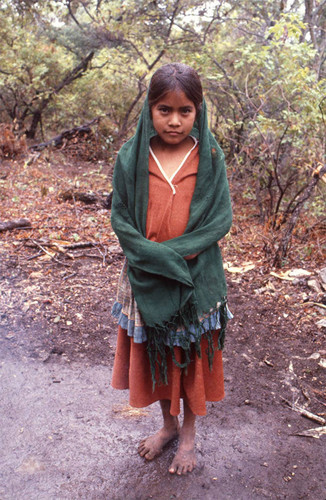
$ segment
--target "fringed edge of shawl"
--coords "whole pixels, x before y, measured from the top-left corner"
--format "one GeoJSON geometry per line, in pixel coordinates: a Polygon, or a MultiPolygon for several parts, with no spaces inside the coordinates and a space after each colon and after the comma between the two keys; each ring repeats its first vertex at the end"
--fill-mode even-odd
{"type": "Polygon", "coordinates": [[[190,361],[191,348],[194,344],[196,354],[201,358],[201,340],[204,335],[208,342],[208,347],[206,350],[210,370],[212,370],[214,355],[216,350],[222,350],[224,346],[226,327],[228,321],[227,306],[227,298],[223,297],[219,306],[214,312],[219,312],[220,324],[217,349],[214,345],[213,334],[215,330],[211,324],[208,331],[202,332],[202,324],[204,320],[199,321],[197,310],[194,304],[189,303],[170,320],[162,326],[146,327],[147,341],[147,350],[149,358],[153,388],[154,393],[156,383],[165,385],[168,383],[167,376],[167,356],[171,354],[173,362],[181,369],[186,371],[190,361]],[[189,337],[183,337],[183,341],[180,346],[184,354],[184,360],[181,364],[176,360],[174,352],[174,345],[167,341],[168,335],[171,335],[171,330],[176,332],[181,323],[187,330],[191,325],[195,325],[195,342],[190,341],[189,337]],[[156,374],[158,368],[158,380],[156,380],[156,374]]]}

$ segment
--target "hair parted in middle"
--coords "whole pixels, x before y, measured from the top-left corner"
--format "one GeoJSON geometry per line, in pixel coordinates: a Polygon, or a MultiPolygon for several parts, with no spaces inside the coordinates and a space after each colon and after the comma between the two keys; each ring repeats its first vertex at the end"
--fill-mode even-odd
{"type": "Polygon", "coordinates": [[[188,99],[194,103],[197,113],[200,111],[203,99],[203,94],[201,82],[198,73],[191,67],[181,63],[170,63],[160,67],[153,75],[150,82],[148,93],[148,102],[150,108],[166,94],[172,91],[180,91],[184,92],[188,99]]]}

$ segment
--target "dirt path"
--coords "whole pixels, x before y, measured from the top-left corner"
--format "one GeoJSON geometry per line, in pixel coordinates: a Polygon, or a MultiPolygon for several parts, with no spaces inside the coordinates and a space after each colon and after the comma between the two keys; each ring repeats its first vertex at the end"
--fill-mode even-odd
{"type": "Polygon", "coordinates": [[[108,271],[97,261],[91,260],[76,263],[68,270],[54,262],[28,268],[20,262],[4,266],[1,292],[6,306],[0,321],[1,345],[1,439],[2,445],[0,499],[7,500],[107,499],[157,500],[180,499],[304,499],[325,500],[326,483],[325,474],[325,435],[319,439],[296,435],[305,430],[318,427],[317,423],[303,417],[289,408],[281,398],[303,405],[315,413],[325,414],[325,370],[320,362],[326,355],[322,337],[318,332],[301,334],[292,322],[284,318],[282,310],[267,304],[252,292],[258,282],[249,282],[246,277],[235,279],[229,276],[230,304],[237,317],[230,324],[224,356],[227,397],[222,403],[208,404],[208,415],[198,419],[197,451],[199,464],[193,475],[183,478],[170,476],[167,471],[176,445],[172,445],[153,463],[147,464],[135,453],[138,441],[161,425],[157,405],[141,410],[129,408],[127,392],[112,391],[109,384],[115,343],[115,327],[108,314],[113,299],[116,279],[120,264],[118,258],[108,271]]]}

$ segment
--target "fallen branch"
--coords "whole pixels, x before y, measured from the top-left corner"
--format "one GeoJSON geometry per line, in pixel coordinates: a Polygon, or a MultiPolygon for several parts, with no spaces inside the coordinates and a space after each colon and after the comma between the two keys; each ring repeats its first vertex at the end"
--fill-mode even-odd
{"type": "Polygon", "coordinates": [[[101,245],[101,243],[87,242],[78,242],[69,244],[63,243],[65,242],[59,243],[58,241],[54,241],[42,239],[38,240],[32,239],[31,241],[30,239],[26,242],[26,246],[31,247],[36,247],[40,248],[40,246],[54,248],[64,254],[66,250],[70,250],[88,248],[97,247],[101,245]]]}
{"type": "Polygon", "coordinates": [[[55,261],[62,265],[67,265],[58,260],[54,254],[46,250],[46,247],[53,249],[64,256],[68,257],[73,260],[79,258],[93,258],[102,260],[103,266],[107,264],[108,265],[112,263],[117,259],[121,258],[123,255],[121,248],[117,245],[112,245],[108,248],[101,243],[85,242],[78,242],[70,244],[66,242],[59,243],[55,241],[40,239],[41,240],[30,239],[24,244],[31,248],[37,247],[42,251],[28,258],[28,260],[34,259],[45,253],[55,261]],[[87,248],[95,248],[99,253],[99,255],[84,253],[74,254],[67,251],[68,250],[86,249],[87,248]],[[108,252],[111,257],[107,260],[108,252]]]}
{"type": "Polygon", "coordinates": [[[93,204],[100,203],[104,208],[110,209],[112,202],[112,193],[103,195],[97,193],[91,192],[84,192],[76,191],[69,189],[71,190],[64,191],[59,194],[59,198],[65,201],[69,201],[71,200],[76,201],[80,201],[86,204],[93,204]]]}
{"type": "Polygon", "coordinates": [[[319,427],[302,431],[295,434],[293,435],[309,437],[313,437],[319,439],[322,435],[326,435],[326,426],[323,426],[319,427]]]}
{"type": "Polygon", "coordinates": [[[92,192],[82,192],[70,190],[66,191],[64,191],[59,194],[59,198],[65,201],[75,200],[85,202],[83,203],[90,204],[95,204],[100,198],[96,193],[92,192]]]}
{"type": "Polygon", "coordinates": [[[92,242],[78,242],[72,244],[66,245],[65,244],[63,248],[66,248],[70,250],[88,248],[92,247],[97,246],[97,244],[92,242]]]}
{"type": "Polygon", "coordinates": [[[31,227],[31,224],[29,220],[25,219],[12,219],[14,220],[4,222],[0,222],[0,231],[4,231],[16,229],[20,229],[24,228],[31,227]]]}
{"type": "MultiPolygon", "coordinates": [[[[45,239],[41,239],[37,240],[28,238],[25,243],[26,246],[30,248],[40,248],[40,244],[44,247],[54,248],[60,252],[64,253],[68,250],[72,250],[88,248],[95,248],[99,250],[101,248],[106,250],[106,246],[102,243],[92,242],[81,242],[69,243],[65,242],[53,241],[45,239]]],[[[119,245],[112,245],[107,248],[110,254],[124,255],[119,245]]]]}
{"type": "Polygon", "coordinates": [[[81,136],[90,134],[91,132],[90,126],[94,124],[99,122],[100,117],[96,117],[96,118],[89,122],[83,125],[69,129],[64,131],[58,135],[47,141],[42,143],[36,144],[30,147],[30,151],[41,151],[49,146],[58,147],[62,146],[64,139],[68,140],[73,138],[77,136],[81,136]]]}
{"type": "Polygon", "coordinates": [[[283,398],[282,399],[283,403],[284,402],[294,411],[301,414],[301,415],[318,423],[322,425],[326,425],[326,421],[324,418],[320,417],[305,409],[296,405],[297,404],[292,404],[287,400],[283,398]]]}

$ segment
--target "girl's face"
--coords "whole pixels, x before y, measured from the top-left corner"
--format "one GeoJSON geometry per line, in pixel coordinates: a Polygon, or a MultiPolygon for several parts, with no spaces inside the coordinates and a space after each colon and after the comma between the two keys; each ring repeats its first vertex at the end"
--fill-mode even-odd
{"type": "Polygon", "coordinates": [[[158,135],[163,142],[170,145],[177,145],[184,141],[189,135],[193,127],[196,117],[196,109],[194,103],[190,100],[188,98],[184,92],[180,90],[181,91],[171,91],[166,94],[150,108],[151,110],[153,125],[158,135]]]}

